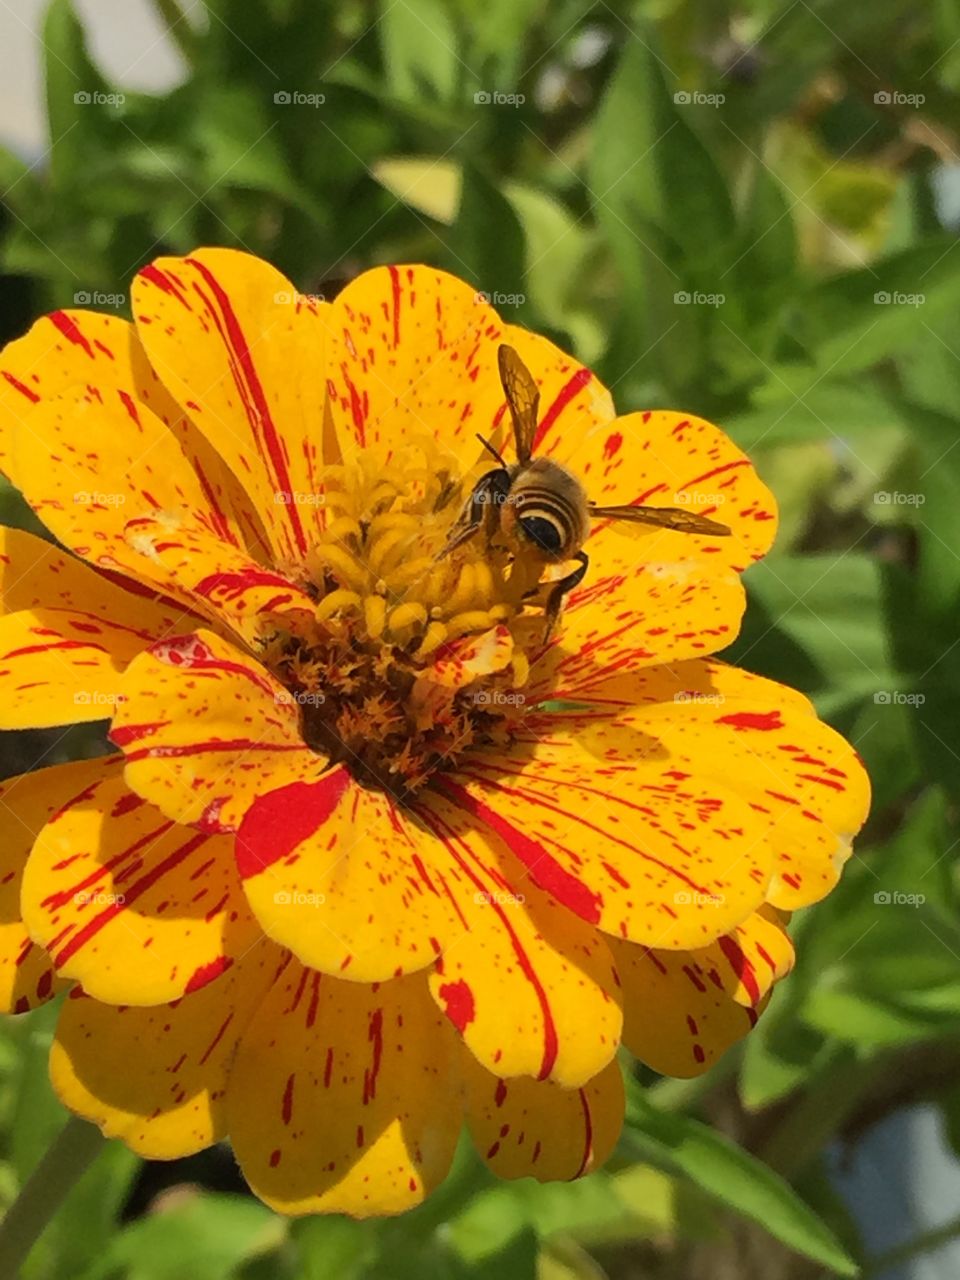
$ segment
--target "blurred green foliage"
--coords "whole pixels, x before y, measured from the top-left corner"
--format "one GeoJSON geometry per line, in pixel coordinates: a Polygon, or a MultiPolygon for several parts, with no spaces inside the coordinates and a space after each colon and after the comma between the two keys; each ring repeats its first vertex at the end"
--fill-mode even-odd
{"type": "MultiPolygon", "coordinates": [[[[210,0],[185,19],[174,0],[156,0],[186,65],[182,84],[159,98],[111,84],[94,64],[71,0],[52,0],[43,31],[50,150],[33,166],[1,153],[0,330],[9,337],[46,308],[87,303],[125,312],[129,278],[153,256],[206,244],[239,245],[274,260],[304,292],[331,295],[357,271],[377,261],[427,260],[460,273],[495,298],[505,315],[548,333],[597,367],[623,411],[663,404],[719,420],[754,457],[783,506],[778,549],[749,575],[751,607],[731,659],[803,689],[862,752],[875,782],[875,816],[835,895],[794,922],[799,962],[746,1046],[692,1085],[643,1077],[618,1155],[607,1169],[573,1186],[493,1185],[466,1150],[437,1200],[398,1222],[281,1221],[200,1162],[162,1195],[130,1154],[109,1148],[88,1173],[30,1259],[26,1280],[201,1280],[583,1278],[851,1275],[880,1275],[824,1173],[824,1152],[907,1102],[932,1099],[960,1144],[960,920],[956,850],[960,771],[960,352],[954,319],[960,307],[960,156],[960,10],[948,2],[819,0],[612,0],[590,7],[567,0],[210,0]]],[[[44,1078],[51,1010],[20,1020],[0,1039],[0,1199],[8,1203],[62,1119],[44,1078]]],[[[9,491],[0,513],[8,523],[26,518],[9,491]]]]}

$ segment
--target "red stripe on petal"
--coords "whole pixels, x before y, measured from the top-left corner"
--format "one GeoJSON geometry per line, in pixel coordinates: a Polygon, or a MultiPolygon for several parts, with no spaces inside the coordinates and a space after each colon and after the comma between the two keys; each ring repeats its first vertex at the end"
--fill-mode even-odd
{"type": "Polygon", "coordinates": [[[324,775],[319,781],[311,783],[297,782],[269,793],[253,804],[241,823],[236,842],[236,860],[240,876],[245,879],[259,874],[269,866],[287,856],[322,825],[333,813],[351,782],[349,773],[341,766],[324,775]]]}
{"type": "Polygon", "coordinates": [[[577,394],[589,383],[593,376],[592,371],[586,368],[579,368],[570,378],[560,391],[540,422],[534,436],[531,449],[536,450],[560,414],[577,394]]]}

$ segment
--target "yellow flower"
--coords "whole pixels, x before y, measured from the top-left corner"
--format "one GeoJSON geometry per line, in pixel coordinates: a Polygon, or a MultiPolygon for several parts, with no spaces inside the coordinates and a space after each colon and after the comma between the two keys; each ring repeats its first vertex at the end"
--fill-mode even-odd
{"type": "Polygon", "coordinates": [[[618,416],[597,378],[543,338],[508,325],[466,283],[427,267],[378,268],[359,277],[330,305],[302,297],[268,264],[232,250],[205,250],[144,269],[133,287],[134,324],[82,311],[47,316],[0,357],[0,463],[66,551],[19,531],[4,530],[0,662],[2,728],[110,719],[117,755],[40,770],[4,784],[0,969],[7,1008],[21,1012],[69,985],[52,1052],[53,1081],[65,1104],[150,1158],[184,1156],[228,1135],[253,1190],[284,1212],[392,1213],[418,1203],[445,1175],[463,1117],[488,1165],[501,1176],[574,1177],[606,1159],[622,1125],[619,1043],[662,1073],[701,1072],[749,1029],[793,957],[784,915],[831,890],[867,809],[867,782],[854,754],[798,694],[710,657],[735,637],[745,600],[738,573],[767,550],[776,526],[774,502],[746,458],[710,423],[664,411],[618,416]],[[593,522],[586,579],[567,597],[559,628],[544,639],[543,560],[510,552],[489,523],[450,554],[440,554],[477,478],[492,466],[475,433],[514,456],[496,351],[514,346],[541,389],[534,454],[567,465],[597,503],[681,506],[729,526],[728,538],[593,522]]]}

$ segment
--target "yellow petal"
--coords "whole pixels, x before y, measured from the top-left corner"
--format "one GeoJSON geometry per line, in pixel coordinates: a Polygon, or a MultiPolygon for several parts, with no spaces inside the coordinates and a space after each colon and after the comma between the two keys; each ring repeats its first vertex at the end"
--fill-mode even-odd
{"type": "MultiPolygon", "coordinates": [[[[207,526],[227,540],[247,546],[261,557],[265,542],[256,515],[233,476],[163,388],[147,361],[132,324],[122,319],[87,310],[58,311],[38,321],[24,337],[8,345],[0,355],[0,466],[25,493],[40,492],[41,475],[31,476],[30,469],[35,470],[36,449],[30,452],[29,442],[34,426],[29,413],[38,401],[48,401],[82,384],[98,390],[101,396],[121,392],[127,403],[148,406],[177,439],[199,482],[205,499],[201,514],[207,526]],[[19,432],[28,441],[25,452],[14,450],[13,439],[19,432]]],[[[109,456],[104,459],[99,478],[95,473],[75,486],[81,490],[109,490],[114,477],[122,479],[123,471],[111,468],[109,456]]],[[[123,453],[122,437],[113,440],[114,448],[123,453]]],[[[176,452],[166,451],[168,458],[178,459],[176,452]]]]}
{"type": "Polygon", "coordinates": [[[104,1004],[84,996],[78,987],[64,1003],[50,1054],[52,1085],[65,1106],[98,1126],[109,1138],[119,1138],[146,1159],[171,1159],[199,1152],[226,1136],[224,1094],[238,1038],[282,962],[282,953],[263,940],[217,982],[171,1004],[142,1008],[104,1004]]]}
{"type": "Polygon", "coordinates": [[[324,523],[321,449],[324,433],[326,306],[305,298],[273,267],[249,254],[230,249],[202,249],[185,258],[161,258],[140,272],[133,285],[133,310],[141,343],[162,382],[238,479],[261,518],[276,557],[302,557],[324,523]]]}
{"type": "Polygon", "coordinates": [[[56,975],[46,950],[31,940],[22,921],[20,903],[24,869],[36,836],[55,812],[70,800],[97,782],[108,765],[99,759],[59,765],[10,778],[0,784],[0,1009],[9,1013],[25,1012],[49,999],[66,985],[56,975]]]}
{"type": "Polygon", "coordinates": [[[600,1167],[612,1152],[623,1126],[624,1092],[619,1065],[615,1060],[580,1088],[566,1089],[554,1083],[524,1079],[500,1080],[470,1061],[463,1061],[468,1122],[478,1152],[496,1176],[509,1179],[530,1176],[542,1181],[575,1179],[600,1167]]]}
{"type": "Polygon", "coordinates": [[[456,1061],[454,1036],[430,1000],[423,980],[415,976],[373,986],[344,982],[309,971],[293,961],[258,1010],[243,1037],[229,1084],[227,1103],[230,1136],[242,1169],[254,1192],[278,1211],[290,1214],[341,1212],[357,1217],[398,1213],[419,1204],[448,1171],[460,1128],[461,1104],[454,1076],[456,1061]]]}
{"type": "Polygon", "coordinates": [[[789,971],[793,960],[792,946],[779,921],[765,909],[709,947],[690,951],[653,950],[622,942],[611,943],[623,987],[624,1013],[623,1041],[635,1056],[662,1074],[686,1079],[708,1070],[729,1047],[749,1033],[767,1001],[772,985],[789,971]]]}
{"type": "Polygon", "coordinates": [[[162,1003],[198,989],[230,968],[261,933],[246,907],[233,861],[231,840],[178,827],[126,788],[121,758],[101,762],[99,777],[73,798],[39,831],[23,877],[22,910],[30,935],[47,949],[59,974],[80,981],[89,995],[107,1002],[147,1005],[162,1003]]]}
{"type": "Polygon", "coordinates": [[[622,1022],[618,979],[604,937],[533,884],[499,832],[478,827],[473,817],[437,794],[425,794],[412,809],[436,836],[438,847],[428,863],[459,906],[462,929],[441,939],[445,945],[429,981],[432,995],[465,1040],[465,1045],[486,1069],[501,1077],[526,1076],[553,1080],[567,1087],[581,1086],[611,1061],[619,1042],[622,1022]],[[450,869],[442,869],[444,856],[450,869]]]}
{"type": "Polygon", "coordinates": [[[235,831],[254,799],[291,781],[317,777],[327,762],[306,747],[301,736],[298,707],[286,690],[249,654],[207,630],[167,640],[140,654],[127,671],[122,686],[123,702],[116,710],[110,738],[125,751],[127,785],[179,824],[195,823],[209,831],[235,831]]]}

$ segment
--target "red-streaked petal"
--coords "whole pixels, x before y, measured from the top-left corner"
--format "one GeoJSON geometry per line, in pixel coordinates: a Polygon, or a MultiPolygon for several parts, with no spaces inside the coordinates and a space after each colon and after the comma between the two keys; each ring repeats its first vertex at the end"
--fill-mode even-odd
{"type": "MultiPolygon", "coordinates": [[[[766,842],[766,822],[728,788],[693,775],[678,780],[654,753],[644,769],[643,752],[650,753],[650,739],[643,734],[615,734],[588,747],[562,727],[550,738],[532,728],[508,753],[475,752],[437,785],[472,815],[479,830],[498,834],[526,866],[533,881],[581,917],[606,932],[645,945],[672,948],[707,945],[761,904],[771,875],[772,854],[766,842]]],[[[596,722],[588,726],[594,736],[603,732],[596,722]]]]}
{"type": "Polygon", "coordinates": [[[499,832],[478,826],[471,816],[436,792],[427,792],[412,808],[437,838],[438,848],[430,857],[431,872],[461,909],[462,929],[443,939],[444,949],[429,980],[432,995],[462,1036],[468,1049],[486,1069],[501,1077],[529,1076],[553,1080],[567,1087],[581,1086],[611,1061],[620,1038],[621,1022],[618,979],[603,936],[536,886],[499,832]]]}
{"type": "Polygon", "coordinates": [[[37,834],[62,805],[97,782],[110,767],[108,761],[90,760],[60,765],[9,778],[0,785],[0,1009],[8,1013],[22,1013],[43,1003],[61,990],[65,984],[57,977],[47,952],[30,938],[21,916],[21,892],[25,866],[37,834]]]}
{"type": "Polygon", "coordinates": [[[420,1203],[447,1173],[460,1129],[461,1103],[455,1080],[455,1037],[429,999],[423,980],[415,976],[372,986],[344,982],[304,969],[293,960],[258,1010],[243,1037],[229,1083],[227,1102],[230,1135],[240,1165],[255,1194],[282,1213],[342,1212],[357,1217],[397,1213],[420,1203]]]}
{"type": "Polygon", "coordinates": [[[145,630],[89,614],[57,609],[25,610],[0,618],[0,676],[4,694],[0,708],[0,727],[7,729],[37,728],[107,719],[117,705],[123,670],[154,638],[145,630]]]}
{"type": "Polygon", "coordinates": [[[178,827],[126,788],[120,757],[101,763],[99,778],[69,800],[39,832],[22,881],[23,918],[31,936],[46,948],[59,975],[80,981],[90,995],[105,1002],[150,1005],[172,1000],[219,977],[255,942],[261,931],[248,911],[234,867],[230,839],[178,827]]]}
{"type": "Polygon", "coordinates": [[[173,1159],[201,1151],[226,1136],[225,1092],[238,1039],[282,962],[282,953],[264,940],[253,947],[220,981],[173,1003],[147,1008],[112,1005],[89,999],[77,987],[62,1008],[51,1052],[50,1067],[54,1089],[65,1106],[98,1126],[108,1138],[119,1138],[146,1159],[173,1159]]]}
{"type": "Polygon", "coordinates": [[[496,1176],[509,1179],[530,1176],[544,1182],[575,1179],[600,1167],[613,1151],[622,1128],[624,1108],[624,1090],[619,1064],[615,1061],[579,1088],[565,1089],[554,1083],[522,1079],[501,1080],[469,1061],[463,1061],[469,1130],[479,1153],[496,1176]]]}
{"type": "Polygon", "coordinates": [[[287,783],[318,776],[326,762],[305,746],[300,730],[298,707],[287,691],[245,651],[205,630],[168,640],[142,653],[129,667],[122,685],[123,700],[114,717],[110,738],[125,751],[127,785],[180,824],[194,823],[209,831],[235,831],[251,803],[266,792],[287,783]]]}
{"type": "MultiPolygon", "coordinates": [[[[197,478],[205,498],[203,514],[207,527],[228,541],[242,543],[262,557],[265,545],[262,531],[254,511],[235,480],[198,431],[161,386],[145,356],[133,326],[123,319],[88,310],[59,311],[38,321],[24,337],[8,345],[0,355],[0,467],[23,489],[19,467],[30,466],[36,454],[18,460],[13,455],[13,436],[22,429],[29,437],[28,415],[38,401],[52,399],[80,385],[120,394],[131,415],[143,404],[167,426],[179,442],[197,478]]],[[[78,487],[88,490],[92,486],[85,482],[78,487]]],[[[102,478],[110,478],[106,468],[102,478]]]]}
{"type": "Polygon", "coordinates": [[[325,380],[326,306],[300,297],[292,284],[270,265],[249,254],[230,249],[202,249],[185,258],[160,258],[138,274],[133,286],[133,309],[139,338],[160,379],[242,484],[267,530],[275,557],[301,557],[325,522],[322,504],[325,380]]]}

